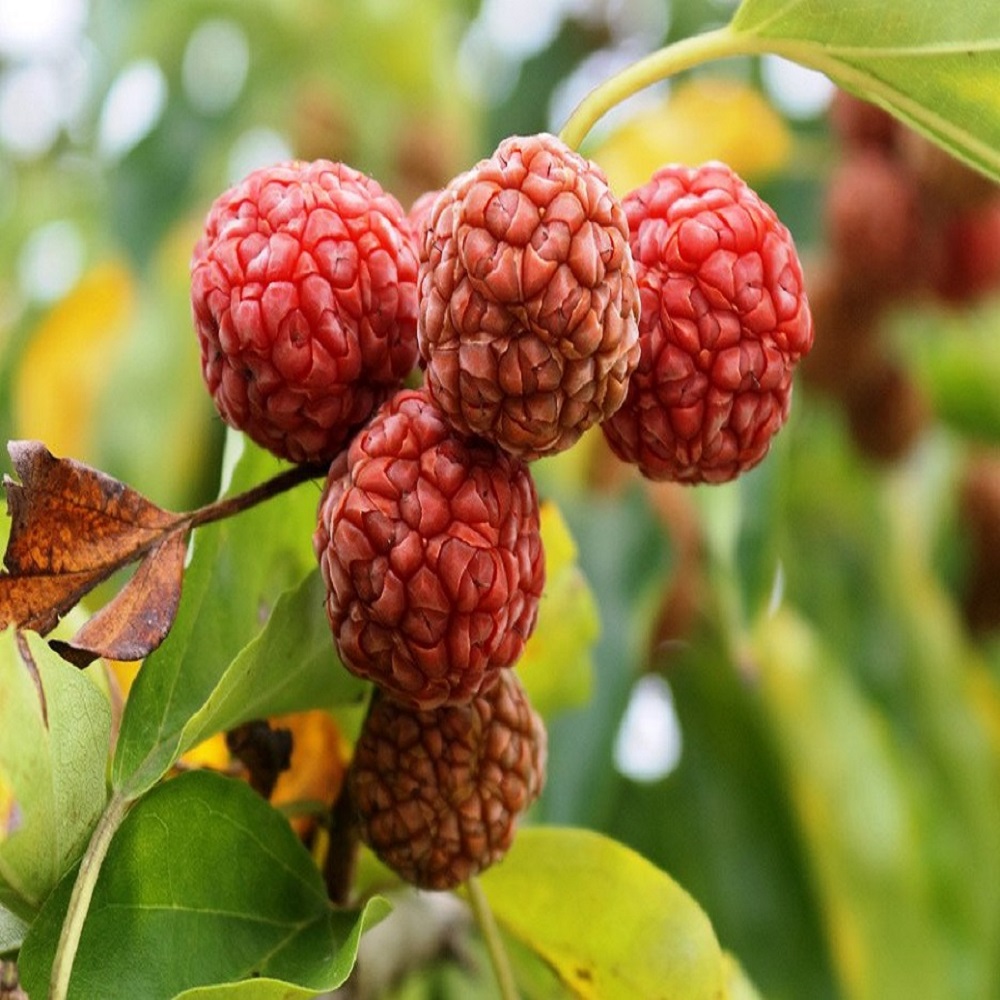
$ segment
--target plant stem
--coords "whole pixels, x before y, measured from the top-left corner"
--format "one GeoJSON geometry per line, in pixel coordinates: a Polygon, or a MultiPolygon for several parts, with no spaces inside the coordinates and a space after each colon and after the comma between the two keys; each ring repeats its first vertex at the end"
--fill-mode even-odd
{"type": "Polygon", "coordinates": [[[471,906],[478,925],[484,939],[500,992],[502,1000],[519,1000],[519,995],[507,952],[488,901],[477,878],[472,876],[466,883],[467,890],[471,906]]]}
{"type": "Polygon", "coordinates": [[[653,84],[680,72],[712,60],[762,51],[760,43],[754,36],[734,31],[728,26],[679,40],[633,63],[595,88],[579,103],[561,130],[560,137],[569,147],[577,148],[597,121],[607,112],[627,98],[653,84]]]}
{"type": "Polygon", "coordinates": [[[73,965],[80,941],[84,924],[101,868],[115,833],[128,812],[133,800],[116,791],[111,797],[94,830],[81,862],[61,931],[52,967],[49,994],[49,1000],[65,1000],[68,994],[73,965]]]}
{"type": "Polygon", "coordinates": [[[304,463],[295,466],[252,488],[243,493],[212,502],[186,515],[190,529],[233,516],[284,492],[308,480],[326,476],[330,467],[319,463],[304,463]]]}

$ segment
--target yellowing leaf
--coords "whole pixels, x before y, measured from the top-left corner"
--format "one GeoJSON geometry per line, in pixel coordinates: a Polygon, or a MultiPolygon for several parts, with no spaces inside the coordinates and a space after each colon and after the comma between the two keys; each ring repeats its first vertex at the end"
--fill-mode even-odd
{"type": "Polygon", "coordinates": [[[16,830],[20,823],[20,811],[14,796],[12,788],[5,778],[2,772],[0,772],[0,842],[16,830]]]}
{"type": "MultiPolygon", "coordinates": [[[[270,721],[273,728],[285,728],[291,731],[293,743],[289,768],[279,775],[270,799],[273,805],[288,805],[298,802],[321,802],[328,807],[332,806],[340,790],[350,754],[350,748],[329,712],[322,710],[313,710],[273,717],[270,721]]],[[[300,833],[309,826],[304,817],[295,817],[292,826],[300,833]]]]}
{"type": "Polygon", "coordinates": [[[224,733],[217,733],[188,750],[180,759],[181,764],[185,769],[208,768],[220,771],[225,771],[229,768],[231,760],[224,733]]]}
{"type": "Polygon", "coordinates": [[[507,859],[481,876],[481,884],[500,925],[555,969],[573,996],[592,1000],[718,1000],[726,996],[724,959],[709,920],[694,900],[670,877],[634,851],[602,835],[585,830],[533,827],[521,830],[507,859]]]}
{"type": "Polygon", "coordinates": [[[16,436],[40,439],[57,453],[82,456],[92,453],[92,434],[97,401],[105,390],[114,364],[114,354],[123,344],[134,310],[134,290],[131,276],[124,264],[108,261],[93,268],[70,293],[49,312],[34,333],[22,357],[15,376],[13,405],[16,436]]]}
{"type": "Polygon", "coordinates": [[[535,709],[545,717],[560,709],[580,706],[590,697],[592,674],[591,649],[599,633],[599,614],[595,599],[578,563],[576,544],[557,505],[547,500],[541,506],[541,530],[546,559],[546,586],[540,603],[538,623],[516,668],[535,709]]]}
{"type": "Polygon", "coordinates": [[[721,159],[743,176],[757,179],[781,169],[791,153],[792,140],[785,122],[759,91],[742,83],[718,79],[697,79],[678,86],[663,103],[632,118],[613,132],[588,154],[604,169],[614,190],[621,196],[644,184],[659,167],[671,162],[695,165],[711,159],[721,159]]]}
{"type": "Polygon", "coordinates": [[[833,655],[810,625],[787,608],[759,621],[754,634],[754,650],[760,673],[760,696],[782,758],[802,834],[813,869],[831,945],[832,958],[845,995],[856,1000],[873,1000],[888,996],[948,996],[944,930],[935,923],[921,843],[922,836],[914,776],[884,714],[864,696],[848,670],[833,655]]]}

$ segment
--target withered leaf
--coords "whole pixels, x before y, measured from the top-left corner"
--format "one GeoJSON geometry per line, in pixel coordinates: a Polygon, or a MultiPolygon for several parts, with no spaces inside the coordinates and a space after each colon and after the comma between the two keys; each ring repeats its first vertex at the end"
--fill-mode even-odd
{"type": "Polygon", "coordinates": [[[146,649],[139,637],[144,633],[162,640],[173,616],[179,595],[178,562],[183,570],[183,540],[190,525],[190,517],[165,511],[132,489],[104,473],[73,460],[55,458],[40,442],[15,440],[7,446],[20,483],[4,476],[11,528],[0,579],[0,628],[15,626],[45,633],[92,588],[127,564],[143,559],[143,566],[106,614],[83,645],[91,649],[107,638],[112,648],[146,649]],[[123,621],[131,612],[150,621],[130,624],[123,621]],[[165,591],[153,597],[160,585],[165,591]]]}
{"type": "Polygon", "coordinates": [[[49,644],[68,661],[82,668],[98,657],[127,661],[141,659],[160,645],[172,626],[180,600],[188,535],[186,528],[175,530],[147,554],[126,586],[96,614],[85,623],[69,641],[54,640],[49,644]]]}
{"type": "Polygon", "coordinates": [[[11,441],[7,447],[20,484],[5,476],[4,481],[12,527],[3,563],[12,575],[61,575],[87,572],[124,565],[152,546],[183,517],[161,509],[134,490],[106,474],[71,459],[57,459],[38,441],[11,441]]]}

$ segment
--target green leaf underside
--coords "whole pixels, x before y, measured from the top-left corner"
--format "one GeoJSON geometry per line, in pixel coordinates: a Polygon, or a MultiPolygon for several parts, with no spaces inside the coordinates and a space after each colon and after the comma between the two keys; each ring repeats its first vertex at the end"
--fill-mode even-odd
{"type": "Polygon", "coordinates": [[[4,907],[0,905],[0,955],[11,953],[18,950],[28,930],[28,925],[14,914],[4,907]]]}
{"type": "MultiPolygon", "coordinates": [[[[219,686],[231,662],[260,631],[282,591],[299,584],[315,564],[310,542],[315,523],[318,488],[306,483],[240,515],[196,530],[177,619],[164,644],[145,661],[127,700],[112,775],[116,787],[136,796],[153,785],[186,748],[185,735],[192,717],[202,709],[219,686]]],[[[233,474],[225,495],[236,494],[262,482],[283,469],[283,464],[234,433],[228,439],[227,458],[233,474]]],[[[287,670],[287,662],[272,664],[277,675],[287,670]]],[[[330,670],[338,669],[330,640],[330,670]]]]}
{"type": "Polygon", "coordinates": [[[1000,76],[1000,4],[971,0],[945,4],[914,0],[889,0],[883,3],[855,0],[829,3],[818,0],[744,0],[731,22],[731,31],[740,38],[754,39],[762,51],[772,52],[823,72],[842,87],[880,105],[977,168],[1000,180],[1000,109],[996,82],[1000,76]]]}
{"type": "Polygon", "coordinates": [[[725,971],[722,954],[707,916],[679,885],[640,855],[608,837],[585,830],[549,827],[531,827],[521,830],[507,859],[481,876],[481,883],[500,926],[554,967],[574,997],[631,1000],[638,996],[654,1000],[718,1000],[723,996],[725,971]]]}
{"type": "MultiPolygon", "coordinates": [[[[244,783],[197,770],[156,786],[130,811],[108,851],[84,925],[68,997],[157,1000],[202,987],[195,996],[308,996],[340,986],[353,967],[362,928],[385,914],[386,903],[378,899],[362,912],[337,910],[329,904],[319,872],[286,821],[244,783]],[[243,979],[267,980],[245,994],[243,979]]],[[[43,996],[72,882],[68,877],[46,904],[21,951],[22,977],[31,995],[43,996]]]]}
{"type": "Polygon", "coordinates": [[[179,751],[183,752],[214,733],[229,729],[243,722],[317,707],[361,702],[367,690],[367,684],[344,669],[337,658],[324,606],[325,588],[318,567],[305,577],[299,585],[280,596],[265,628],[236,656],[201,709],[194,714],[181,734],[179,751]]]}
{"type": "Polygon", "coordinates": [[[18,827],[0,843],[0,904],[27,921],[80,854],[106,801],[106,775],[111,723],[109,703],[89,678],[63,661],[34,633],[22,634],[38,675],[42,696],[18,650],[13,628],[0,632],[0,765],[20,810],[18,827]]]}

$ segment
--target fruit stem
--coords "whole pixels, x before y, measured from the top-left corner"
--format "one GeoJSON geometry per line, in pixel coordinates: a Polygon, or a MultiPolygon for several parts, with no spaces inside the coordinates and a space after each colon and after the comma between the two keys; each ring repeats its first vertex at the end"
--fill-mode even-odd
{"type": "Polygon", "coordinates": [[[68,994],[73,965],[99,874],[113,838],[132,804],[132,798],[116,792],[111,797],[94,830],[82,859],[70,899],[66,916],[62,926],[52,967],[48,1000],[65,1000],[68,994]]]}
{"type": "Polygon", "coordinates": [[[759,42],[751,35],[737,32],[726,26],[676,41],[635,62],[597,86],[579,103],[565,123],[559,136],[569,147],[578,148],[595,123],[606,113],[627,98],[653,84],[709,61],[739,55],[752,54],[761,50],[759,42]]]}
{"type": "Polygon", "coordinates": [[[498,926],[487,898],[477,878],[473,876],[467,880],[466,886],[472,910],[487,948],[502,1000],[519,1000],[519,995],[507,952],[500,934],[498,926]]]}
{"type": "Polygon", "coordinates": [[[233,516],[309,480],[327,476],[329,466],[319,463],[304,463],[296,465],[240,494],[215,501],[197,509],[186,515],[189,527],[194,528],[233,516]]]}

